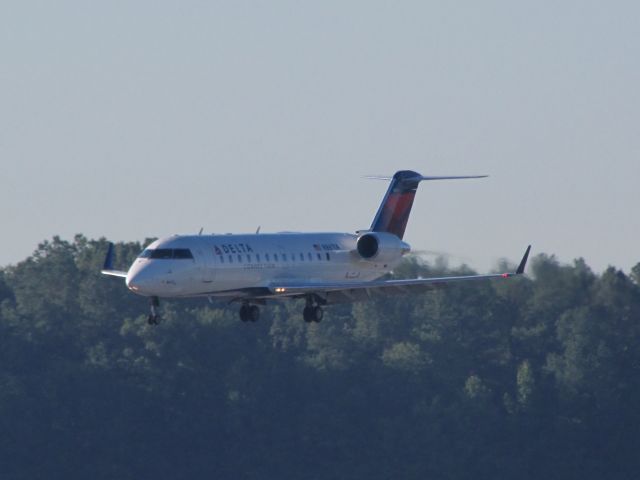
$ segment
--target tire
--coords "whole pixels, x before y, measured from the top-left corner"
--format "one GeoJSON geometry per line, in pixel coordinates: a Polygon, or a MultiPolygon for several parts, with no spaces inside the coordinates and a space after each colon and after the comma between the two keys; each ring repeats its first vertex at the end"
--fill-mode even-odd
{"type": "Polygon", "coordinates": [[[249,306],[243,304],[240,309],[239,312],[239,316],[241,321],[246,322],[249,320],[249,306]]]}
{"type": "Polygon", "coordinates": [[[303,315],[304,321],[308,323],[313,322],[313,312],[314,308],[309,306],[308,306],[303,309],[303,315]]]}
{"type": "Polygon", "coordinates": [[[260,310],[258,306],[256,305],[251,305],[247,310],[248,315],[247,315],[249,320],[253,322],[255,322],[259,320],[260,316],[260,310]]]}
{"type": "Polygon", "coordinates": [[[311,317],[314,322],[318,323],[323,319],[323,315],[324,313],[322,307],[318,306],[314,306],[316,307],[312,307],[312,313],[311,317]]]}

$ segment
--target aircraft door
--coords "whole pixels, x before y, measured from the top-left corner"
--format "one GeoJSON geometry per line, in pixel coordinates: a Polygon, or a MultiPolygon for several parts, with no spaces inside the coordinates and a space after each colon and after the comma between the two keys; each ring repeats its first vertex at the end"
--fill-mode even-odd
{"type": "Polygon", "coordinates": [[[213,250],[210,245],[209,246],[204,238],[199,243],[199,248],[201,261],[199,264],[199,274],[202,284],[208,284],[213,283],[215,276],[215,260],[213,250]]]}

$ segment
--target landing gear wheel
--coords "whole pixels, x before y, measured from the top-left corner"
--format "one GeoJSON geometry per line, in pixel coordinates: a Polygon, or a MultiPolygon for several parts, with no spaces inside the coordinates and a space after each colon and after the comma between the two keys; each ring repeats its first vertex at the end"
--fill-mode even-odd
{"type": "Polygon", "coordinates": [[[312,307],[312,320],[317,323],[319,323],[323,318],[323,308],[318,305],[314,306],[316,307],[312,307]]]}
{"type": "Polygon", "coordinates": [[[147,323],[150,325],[158,325],[159,323],[159,316],[157,315],[150,314],[147,319],[147,323]]]}
{"type": "Polygon", "coordinates": [[[245,322],[249,321],[254,322],[258,321],[260,316],[260,308],[256,305],[243,304],[239,311],[239,316],[241,321],[245,322]]]}
{"type": "Polygon", "coordinates": [[[260,316],[260,310],[258,306],[256,305],[252,305],[248,307],[248,319],[253,322],[255,322],[259,320],[260,316]]]}
{"type": "Polygon", "coordinates": [[[316,322],[317,323],[321,321],[323,317],[323,311],[322,307],[318,305],[313,306],[308,304],[303,310],[303,317],[306,323],[316,322]]]}
{"type": "Polygon", "coordinates": [[[313,307],[311,306],[306,306],[303,310],[303,317],[305,322],[309,323],[313,321],[313,316],[312,318],[313,312],[313,307]]]}
{"type": "Polygon", "coordinates": [[[245,322],[249,321],[249,314],[250,306],[246,304],[243,304],[240,308],[239,312],[239,316],[241,321],[245,322]]]}

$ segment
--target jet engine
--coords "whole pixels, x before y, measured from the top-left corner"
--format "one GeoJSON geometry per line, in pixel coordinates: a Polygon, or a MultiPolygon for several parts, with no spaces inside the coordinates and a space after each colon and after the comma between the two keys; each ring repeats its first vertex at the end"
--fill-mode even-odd
{"type": "Polygon", "coordinates": [[[369,232],[360,236],[357,241],[356,247],[357,251],[361,258],[368,261],[383,262],[391,262],[398,259],[403,255],[410,251],[410,246],[395,235],[390,233],[382,232],[369,232]]]}

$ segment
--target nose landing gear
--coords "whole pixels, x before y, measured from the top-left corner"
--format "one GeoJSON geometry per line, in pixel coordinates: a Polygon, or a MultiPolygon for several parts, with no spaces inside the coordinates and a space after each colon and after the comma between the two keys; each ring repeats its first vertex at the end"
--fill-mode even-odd
{"type": "Polygon", "coordinates": [[[159,300],[157,296],[151,296],[149,302],[150,300],[150,313],[146,322],[150,325],[159,325],[160,317],[157,310],[159,306],[159,300]]]}

